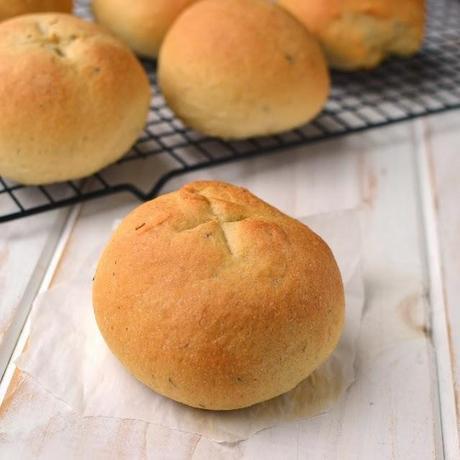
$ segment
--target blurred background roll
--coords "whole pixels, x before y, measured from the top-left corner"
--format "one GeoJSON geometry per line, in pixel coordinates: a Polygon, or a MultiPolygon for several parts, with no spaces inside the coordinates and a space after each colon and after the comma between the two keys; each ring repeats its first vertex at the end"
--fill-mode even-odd
{"type": "Polygon", "coordinates": [[[279,4],[287,9],[305,25],[319,40],[326,54],[329,64],[335,68],[345,70],[370,69],[380,64],[384,58],[390,55],[411,56],[419,50],[422,44],[425,26],[425,0],[279,0],[279,4]]]}
{"type": "Polygon", "coordinates": [[[165,38],[159,57],[159,83],[167,102],[176,114],[187,125],[206,134],[223,138],[245,138],[282,132],[304,124],[317,115],[324,105],[328,96],[330,83],[325,59],[318,43],[298,21],[283,9],[267,1],[261,0],[203,0],[189,7],[176,21],[165,38]]]}
{"type": "Polygon", "coordinates": [[[96,25],[66,14],[33,14],[14,18],[0,23],[0,175],[27,184],[41,184],[80,178],[91,174],[120,158],[133,144],[143,129],[149,108],[150,96],[149,82],[144,70],[128,47],[96,25]]]}
{"type": "Polygon", "coordinates": [[[73,1],[71,0],[0,0],[0,21],[16,16],[29,13],[52,12],[72,13],[73,1]]]}
{"type": "Polygon", "coordinates": [[[137,54],[148,57],[153,57],[157,56],[160,46],[166,33],[177,17],[184,9],[197,0],[93,0],[93,11],[97,21],[106,27],[131,47],[137,54]]]}

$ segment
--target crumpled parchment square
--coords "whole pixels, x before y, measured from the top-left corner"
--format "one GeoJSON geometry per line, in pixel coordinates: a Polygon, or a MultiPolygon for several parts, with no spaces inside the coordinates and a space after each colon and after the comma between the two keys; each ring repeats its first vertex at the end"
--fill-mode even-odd
{"type": "Polygon", "coordinates": [[[182,431],[196,433],[218,442],[237,442],[248,438],[254,433],[282,423],[314,416],[324,412],[341,397],[354,380],[355,342],[359,333],[364,297],[363,283],[360,270],[361,242],[358,213],[354,211],[345,211],[340,213],[326,214],[300,219],[326,240],[336,256],[344,281],[346,294],[346,318],[344,332],[337,348],[329,359],[308,378],[291,391],[274,399],[241,410],[216,412],[190,408],[155,393],[133,378],[121,365],[108,349],[98,330],[94,317],[91,301],[91,279],[99,254],[93,254],[94,267],[82,266],[80,271],[87,276],[54,287],[40,296],[34,304],[30,337],[27,349],[18,360],[17,366],[37,381],[49,392],[83,416],[100,416],[140,420],[182,431]]]}

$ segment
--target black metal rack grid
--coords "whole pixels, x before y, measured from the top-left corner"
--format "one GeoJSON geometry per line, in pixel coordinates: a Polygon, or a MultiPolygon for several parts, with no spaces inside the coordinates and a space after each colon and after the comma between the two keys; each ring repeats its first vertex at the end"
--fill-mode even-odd
{"type": "MultiPolygon", "coordinates": [[[[187,128],[176,118],[166,105],[157,87],[154,61],[144,61],[155,95],[144,132],[134,147],[119,162],[84,180],[36,187],[17,184],[0,177],[0,222],[11,220],[87,200],[119,192],[130,192],[143,201],[155,197],[170,178],[191,171],[272,152],[285,148],[306,144],[358,132],[449,110],[460,108],[460,2],[456,0],[430,0],[429,5],[429,25],[424,47],[421,53],[410,59],[391,59],[375,71],[352,73],[332,72],[333,89],[330,99],[321,115],[311,123],[299,129],[280,135],[235,142],[228,142],[203,136],[187,128]]],[[[88,1],[84,0],[77,5],[77,14],[88,15],[88,1]]]]}

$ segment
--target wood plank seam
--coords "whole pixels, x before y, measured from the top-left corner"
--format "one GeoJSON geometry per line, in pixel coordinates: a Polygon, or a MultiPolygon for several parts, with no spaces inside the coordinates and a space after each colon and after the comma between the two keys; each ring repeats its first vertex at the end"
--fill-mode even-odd
{"type": "Polygon", "coordinates": [[[417,146],[414,152],[419,191],[420,207],[422,214],[427,274],[429,286],[429,297],[431,306],[433,339],[438,382],[438,395],[440,404],[442,440],[444,458],[451,460],[456,460],[460,457],[460,453],[452,364],[448,338],[448,329],[441,263],[440,247],[436,216],[436,201],[432,185],[433,179],[429,164],[429,145],[430,139],[427,135],[426,121],[422,120],[415,123],[417,146]]]}
{"type": "Polygon", "coordinates": [[[15,359],[21,354],[28,337],[30,329],[30,314],[33,303],[38,295],[48,289],[78,217],[80,211],[81,205],[77,205],[69,211],[65,211],[57,221],[57,223],[43,252],[43,260],[40,260],[23,297],[22,306],[18,311],[16,322],[17,327],[11,330],[10,347],[3,346],[0,363],[4,366],[0,368],[2,377],[0,383],[0,405],[2,403],[14,374],[16,367],[14,363],[15,359]]]}

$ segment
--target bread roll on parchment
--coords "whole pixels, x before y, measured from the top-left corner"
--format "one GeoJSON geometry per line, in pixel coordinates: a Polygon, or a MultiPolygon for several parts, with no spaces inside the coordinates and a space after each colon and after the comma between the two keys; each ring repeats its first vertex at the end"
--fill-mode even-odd
{"type": "Polygon", "coordinates": [[[344,322],[344,291],[338,267],[327,244],[305,225],[273,208],[244,189],[220,182],[194,182],[173,193],[161,196],[136,208],[121,223],[102,254],[94,280],[93,303],[98,326],[110,349],[133,375],[152,389],[172,399],[197,408],[223,410],[242,408],[274,397],[290,390],[302,381],[330,355],[339,340],[344,322]]]}

